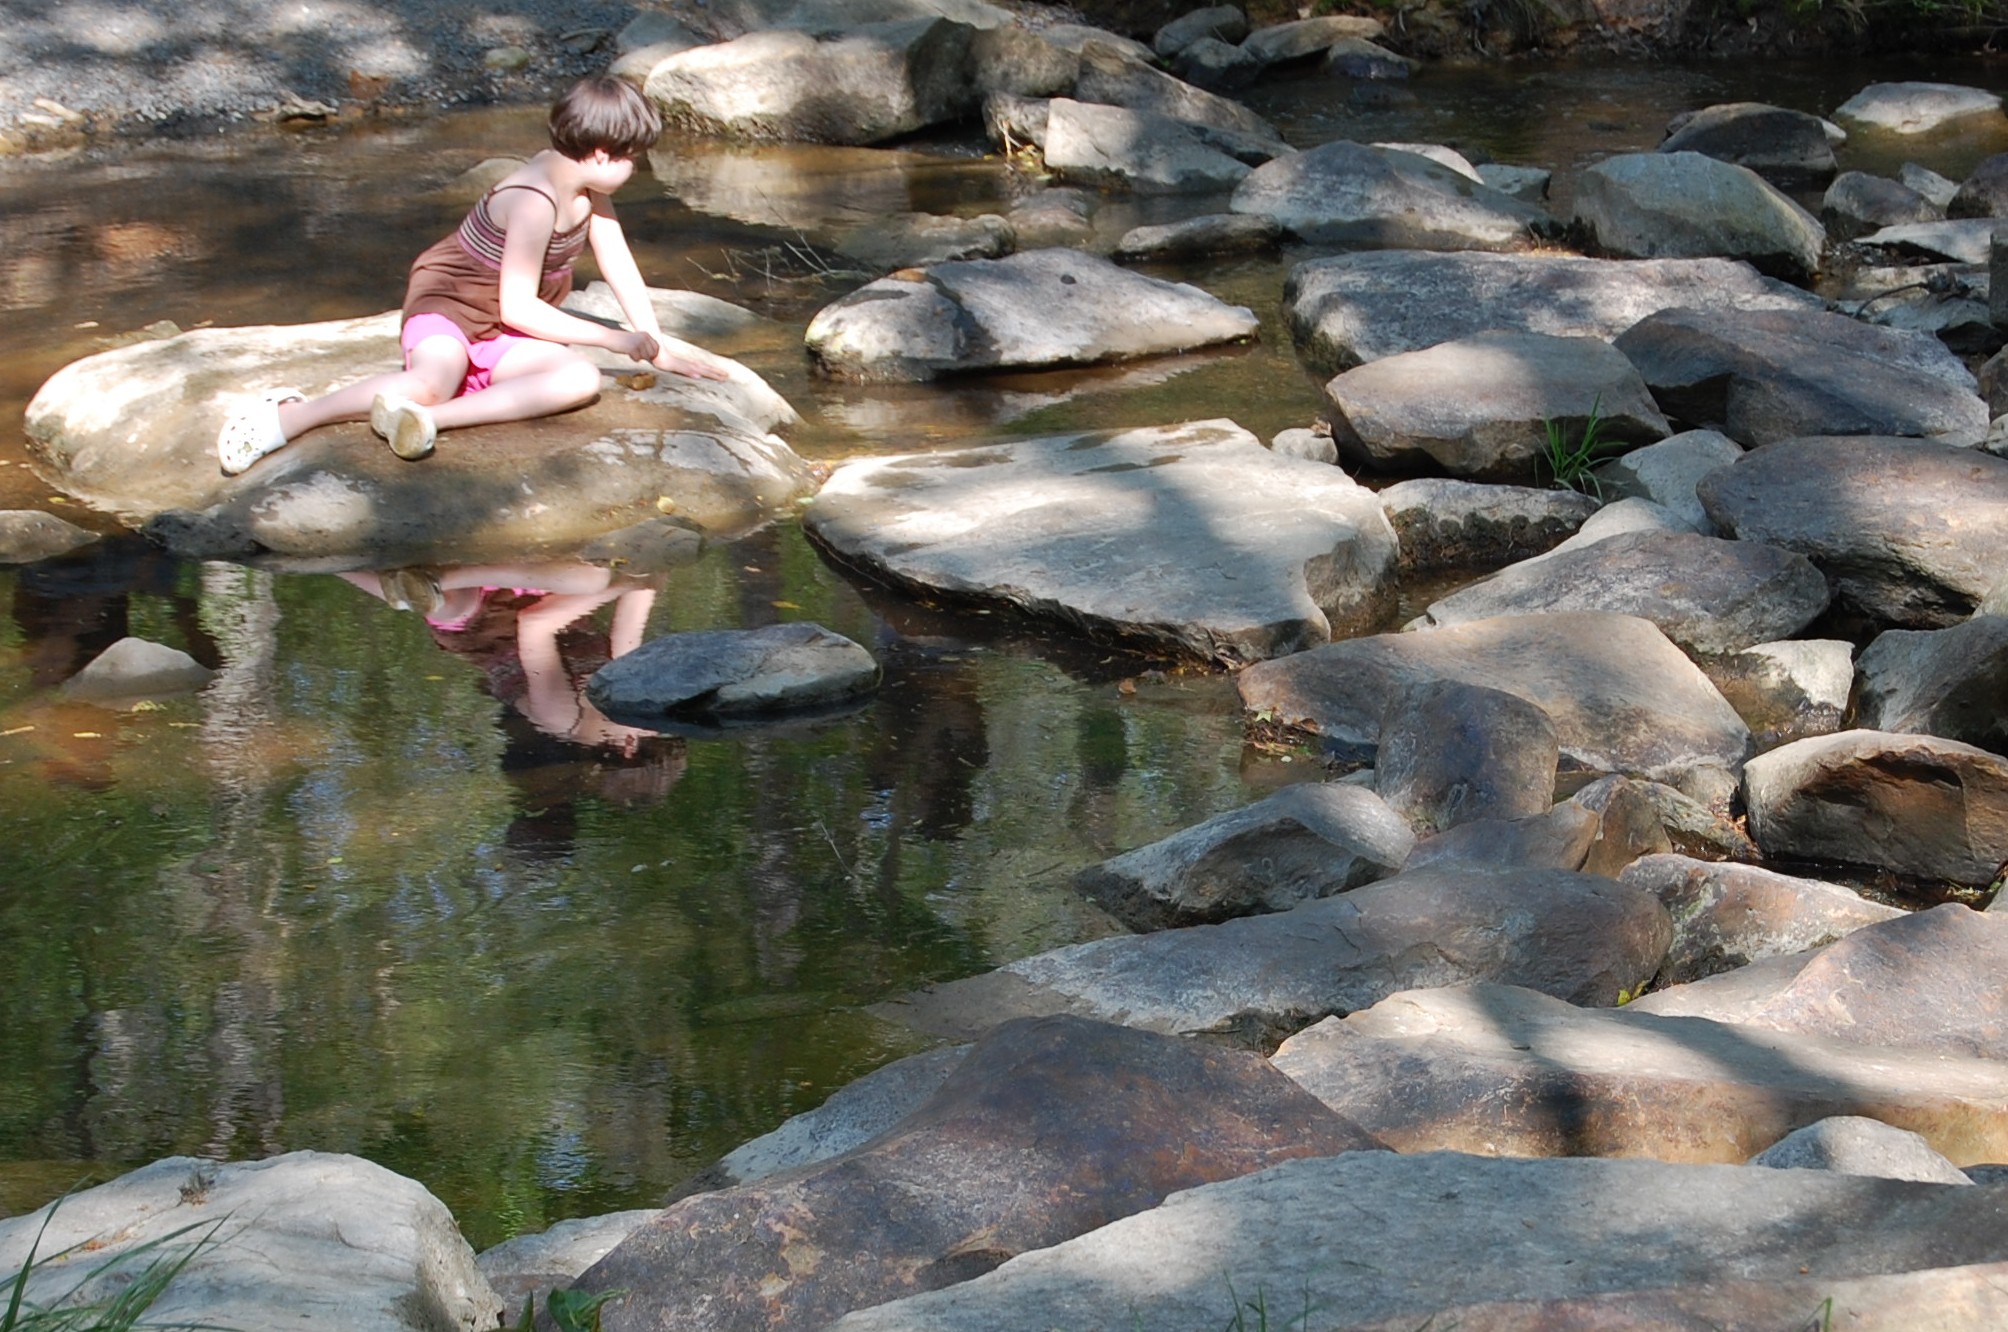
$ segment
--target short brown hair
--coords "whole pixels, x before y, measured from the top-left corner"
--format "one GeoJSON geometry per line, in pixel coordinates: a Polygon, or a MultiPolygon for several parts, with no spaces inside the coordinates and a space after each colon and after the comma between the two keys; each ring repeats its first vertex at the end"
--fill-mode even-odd
{"type": "Polygon", "coordinates": [[[552,148],[569,158],[580,161],[600,149],[617,158],[637,158],[652,146],[663,130],[658,110],[632,84],[606,73],[582,78],[551,107],[548,123],[552,148]]]}

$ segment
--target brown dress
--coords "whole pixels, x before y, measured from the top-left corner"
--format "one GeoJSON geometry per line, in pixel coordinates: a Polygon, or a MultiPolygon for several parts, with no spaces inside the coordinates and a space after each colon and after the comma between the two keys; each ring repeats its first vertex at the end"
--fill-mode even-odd
{"type": "MultiPolygon", "coordinates": [[[[404,322],[421,313],[437,313],[451,320],[475,343],[509,331],[501,320],[499,279],[505,230],[497,225],[489,211],[489,201],[503,189],[529,189],[545,197],[556,211],[556,199],[538,186],[503,184],[482,197],[455,231],[425,250],[411,265],[402,313],[404,322]]],[[[558,305],[572,290],[572,267],[586,247],[590,217],[572,230],[552,235],[544,260],[538,296],[548,303],[558,305]]]]}

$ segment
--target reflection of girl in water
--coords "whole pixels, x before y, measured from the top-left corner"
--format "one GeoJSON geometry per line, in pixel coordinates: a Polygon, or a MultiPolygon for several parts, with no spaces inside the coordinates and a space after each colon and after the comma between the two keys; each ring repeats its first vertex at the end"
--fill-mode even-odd
{"type": "Polygon", "coordinates": [[[652,732],[611,722],[583,696],[586,681],[599,666],[640,646],[656,594],[648,585],[592,565],[470,566],[431,573],[407,569],[377,574],[343,574],[345,579],[397,607],[422,613],[440,646],[481,665],[494,697],[516,708],[544,735],[633,757],[652,732]],[[583,620],[611,602],[612,622],[604,634],[583,620]]]}

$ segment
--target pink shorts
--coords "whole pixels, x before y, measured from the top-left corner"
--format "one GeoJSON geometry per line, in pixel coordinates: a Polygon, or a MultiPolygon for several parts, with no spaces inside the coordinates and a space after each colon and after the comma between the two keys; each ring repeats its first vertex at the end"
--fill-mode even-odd
{"type": "Polygon", "coordinates": [[[419,343],[430,337],[442,335],[455,339],[467,349],[468,368],[457,396],[465,396],[491,387],[494,370],[504,356],[515,347],[536,340],[523,335],[505,333],[477,341],[470,340],[464,330],[446,316],[432,312],[424,312],[413,316],[404,323],[400,341],[406,369],[410,368],[412,353],[419,343]]]}

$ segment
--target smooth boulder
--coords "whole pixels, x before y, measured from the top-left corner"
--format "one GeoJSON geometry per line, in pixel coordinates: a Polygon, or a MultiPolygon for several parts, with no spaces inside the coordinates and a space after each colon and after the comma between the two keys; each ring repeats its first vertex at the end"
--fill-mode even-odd
{"type": "Polygon", "coordinates": [[[2008,615],[1984,614],[1942,630],[1888,630],[1871,642],[1857,661],[1856,722],[1867,729],[1939,736],[2008,755],[2008,615]]]}
{"type": "Polygon", "coordinates": [[[1337,140],[1256,167],[1235,189],[1228,205],[1233,212],[1268,216],[1294,236],[1307,242],[1356,248],[1502,251],[1528,249],[1550,224],[1542,209],[1494,190],[1442,164],[1415,153],[1337,140]]]}
{"type": "Polygon", "coordinates": [[[1655,311],[1678,307],[1738,311],[1824,308],[1816,297],[1759,274],[1742,262],[1718,259],[1610,261],[1563,255],[1442,254],[1403,250],[1340,255],[1298,263],[1285,281],[1284,313],[1300,355],[1316,371],[1327,373],[1495,329],[1515,329],[1552,336],[1615,338],[1655,311]]]}
{"type": "Polygon", "coordinates": [[[1045,166],[1060,180],[1076,184],[1119,187],[1140,195],[1226,193],[1251,172],[1247,163],[1211,144],[1182,122],[1162,114],[1054,97],[1049,104],[1039,141],[1045,166]]]}
{"type": "Polygon", "coordinates": [[[942,1039],[966,1039],[1014,1016],[1067,1013],[1260,1048],[1324,1016],[1358,1010],[1402,989],[1487,980],[1530,987],[1575,1003],[1606,1005],[1640,988],[1657,968],[1671,936],[1667,914],[1655,898],[1602,877],[1549,868],[1493,872],[1445,868],[1414,871],[1285,911],[1207,925],[1100,939],[1019,959],[994,972],[950,982],[873,1007],[873,1013],[942,1039]]]}
{"type": "Polygon", "coordinates": [[[1730,103],[1710,106],[1676,122],[1658,148],[1661,153],[1693,152],[1748,168],[1780,188],[1791,189],[1822,184],[1834,177],[1838,166],[1823,121],[1807,113],[1760,103],[1730,103]]]}
{"type": "Polygon", "coordinates": [[[1875,327],[1839,314],[1782,311],[1722,312],[1676,309],[1651,314],[1618,337],[1615,346],[1633,362],[1667,416],[1692,426],[1715,429],[1748,448],[1807,435],[1878,435],[1913,436],[1968,446],[1986,434],[1988,411],[1964,365],[1936,339],[1924,334],[1875,327]]]}
{"type": "Polygon", "coordinates": [[[1836,107],[1833,118],[1843,124],[1894,134],[1928,134],[1963,121],[2002,121],[2002,103],[1999,95],[1976,88],[1935,82],[1913,81],[1871,84],[1836,107]]]}
{"type": "Polygon", "coordinates": [[[1396,541],[1374,495],[1334,467],[1276,456],[1232,422],[1212,421],[1172,427],[1067,435],[931,453],[858,460],[838,468],[804,518],[809,534],[837,557],[894,583],[938,596],[989,603],[1211,661],[1242,662],[1289,653],[1365,626],[1379,614],[1392,590],[1396,541]]]}
{"type": "Polygon", "coordinates": [[[1381,469],[1411,470],[1426,465],[1468,479],[1533,481],[1552,442],[1559,436],[1572,444],[1594,425],[1608,452],[1663,439],[1671,430],[1634,366],[1608,343],[1598,338],[1559,338],[1533,333],[1497,331],[1383,358],[1341,373],[1326,384],[1334,437],[1342,456],[1381,469]],[[1458,385],[1455,394],[1444,393],[1444,384],[1458,385]]]}
{"type": "Polygon", "coordinates": [[[1513,694],[1459,681],[1437,680],[1418,686],[1391,705],[1382,721],[1374,768],[1377,795],[1424,833],[1438,832],[1472,821],[1517,819],[1547,813],[1552,803],[1560,753],[1553,724],[1542,709],[1513,694]]]}
{"type": "Polygon", "coordinates": [[[574,1291],[616,1293],[601,1311],[604,1332],[735,1327],[819,1329],[847,1311],[967,1281],[1030,1249],[1040,1249],[1155,1205],[1175,1191],[1247,1174],[1293,1158],[1378,1148],[1255,1056],[1068,1016],[1006,1023],[971,1050],[932,1097],[886,1132],[842,1156],[725,1190],[684,1198],[648,1221],[573,1284],[574,1291]],[[1083,1096],[1088,1084],[1109,1088],[1112,1094],[1083,1096]]]}
{"type": "Polygon", "coordinates": [[[1819,566],[1835,587],[1837,602],[1885,624],[1913,628],[1941,628],[1966,619],[2003,575],[2002,551],[2008,550],[2008,461],[1976,450],[1910,439],[1857,437],[1795,439],[1769,445],[1702,479],[1696,491],[1718,532],[1798,551],[1819,566]]]}
{"type": "Polygon", "coordinates": [[[1750,1159],[1750,1165],[1776,1169],[1814,1169],[1856,1175],[1968,1187],[1974,1182],[1930,1145],[1921,1135],[1863,1116],[1831,1116],[1794,1131],[1750,1159]]]}
{"type": "Polygon", "coordinates": [[[823,369],[840,377],[871,381],[928,379],[954,372],[1076,366],[1175,352],[1252,338],[1260,325],[1249,309],[1225,304],[1198,288],[1130,272],[1105,259],[1071,250],[1047,249],[1020,253],[1003,259],[946,263],[867,285],[818,312],[807,327],[806,344],[823,369]]]}
{"type": "Polygon", "coordinates": [[[631,717],[665,717],[711,724],[844,707],[870,694],[879,685],[880,667],[868,652],[853,641],[810,622],[793,622],[749,630],[711,630],[672,634],[654,639],[600,667],[586,682],[586,699],[603,711],[631,717]]]}
{"type": "Polygon", "coordinates": [[[1827,237],[1818,219],[1751,170],[1695,152],[1621,154],[1597,162],[1578,175],[1574,217],[1604,252],[1626,258],[1693,258],[1713,256],[1744,259],[1762,272],[1793,280],[1806,280],[1818,271],[1827,237]]]}
{"type": "Polygon", "coordinates": [[[1990,884],[2008,861],[2008,758],[1968,745],[1933,737],[1858,729],[1796,741],[1752,759],[1744,768],[1744,792],[1752,838],[1767,855],[1880,866],[1901,873],[1973,886],[1990,884]]]}
{"type": "Polygon", "coordinates": [[[1673,512],[1691,528],[1706,535],[1713,532],[1695,489],[1702,477],[1741,458],[1743,449],[1725,435],[1709,430],[1690,430],[1633,450],[1598,465],[1596,473],[1603,496],[1610,501],[1639,496],[1673,512]]]}
{"type": "Polygon", "coordinates": [[[1389,703],[1408,687],[1434,679],[1458,680],[1510,692],[1542,708],[1554,723],[1565,766],[1579,770],[1674,776],[1700,766],[1734,771],[1750,743],[1747,728],[1703,674],[1658,628],[1642,618],[1607,613],[1571,612],[1502,617],[1431,630],[1351,639],[1244,669],[1237,683],[1245,707],[1305,726],[1341,745],[1371,747],[1389,703]]]}
{"type": "Polygon", "coordinates": [[[1078,872],[1073,886],[1131,928],[1141,931],[1208,923],[1259,912],[1283,910],[1375,881],[1397,872],[1414,846],[1415,836],[1397,812],[1375,793],[1332,782],[1293,785],[1265,799],[1214,817],[1078,872]]]}
{"type": "Polygon", "coordinates": [[[0,510],[0,564],[26,564],[56,557],[98,541],[98,535],[68,522],[53,514],[37,510],[0,510]]]}
{"type": "Polygon", "coordinates": [[[1750,541],[1730,541],[1684,532],[1632,532],[1513,565],[1429,604],[1415,627],[1437,627],[1512,615],[1574,611],[1603,611],[1640,617],[1654,623],[1675,643],[1694,653],[1719,654],[1793,636],[1825,611],[1830,595],[1824,576],[1804,555],[1750,541]]]}
{"type": "Polygon", "coordinates": [[[1369,1009],[1319,1023],[1283,1042],[1272,1061],[1315,1096],[1401,1153],[1448,1150],[1517,1156],[1641,1156],[1686,1163],[1740,1163],[1802,1125],[1833,1115],[1863,1115],[1922,1133],[1935,1148],[1958,1162],[1985,1162],[2008,1153],[2008,1070],[1991,1060],[1918,1051],[1873,1050],[1833,1037],[1765,1032],[1702,1018],[1657,1016],[1635,1008],[1581,1009],[1530,989],[1491,984],[1450,987],[1392,995],[1369,1009]]]}
{"type": "Polygon", "coordinates": [[[216,674],[184,651],[135,636],[124,637],[113,643],[60,686],[63,697],[110,706],[130,705],[141,700],[198,692],[216,674]]]}
{"type": "Polygon", "coordinates": [[[1943,220],[1944,209],[1900,182],[1850,170],[1837,175],[1822,198],[1821,219],[1836,239],[1851,239],[1887,227],[1943,220]]]}

